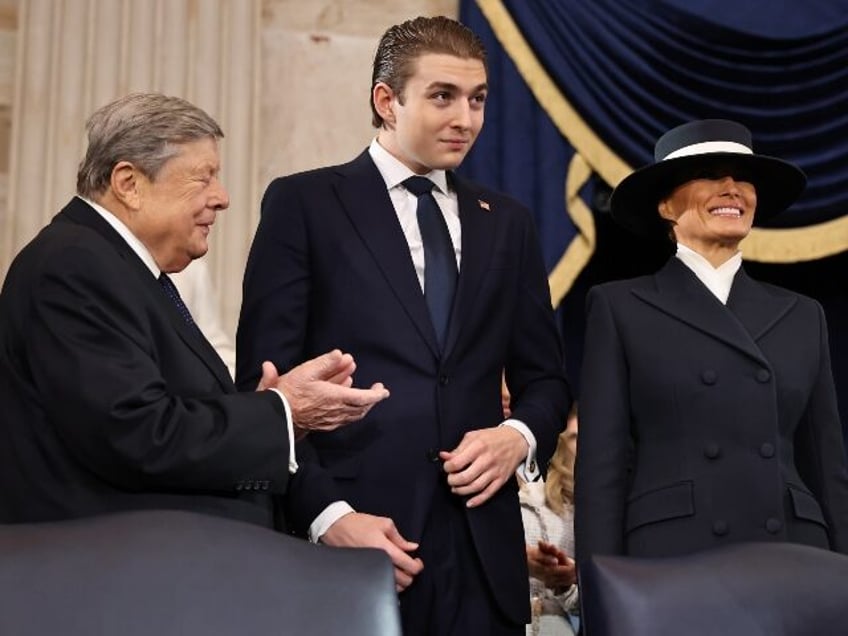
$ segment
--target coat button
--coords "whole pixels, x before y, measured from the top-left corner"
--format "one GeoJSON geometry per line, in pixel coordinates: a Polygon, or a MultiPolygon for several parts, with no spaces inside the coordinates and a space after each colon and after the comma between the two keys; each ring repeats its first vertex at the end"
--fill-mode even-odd
{"type": "Polygon", "coordinates": [[[765,527],[767,531],[771,534],[775,534],[781,531],[783,527],[781,521],[776,518],[771,517],[766,520],[765,527]]]}
{"type": "Polygon", "coordinates": [[[765,383],[769,381],[771,377],[770,372],[766,369],[761,369],[757,371],[756,377],[757,381],[761,383],[765,383]]]}
{"type": "Polygon", "coordinates": [[[432,463],[437,463],[440,461],[439,452],[437,449],[431,449],[427,449],[426,454],[426,460],[432,463]]]}
{"type": "Polygon", "coordinates": [[[717,374],[714,370],[709,369],[702,371],[701,376],[702,382],[707,385],[715,385],[717,378],[717,374]]]}
{"type": "Polygon", "coordinates": [[[720,446],[714,442],[709,442],[704,448],[704,454],[706,458],[711,459],[715,459],[719,457],[721,452],[720,446]]]}
{"type": "Polygon", "coordinates": [[[759,450],[760,454],[763,458],[769,458],[773,457],[775,453],[775,449],[774,445],[768,442],[764,442],[761,446],[759,450]]]}
{"type": "Polygon", "coordinates": [[[715,535],[719,536],[723,536],[727,534],[729,528],[727,522],[723,520],[717,520],[713,522],[712,531],[715,535]]]}
{"type": "Polygon", "coordinates": [[[439,384],[442,386],[447,386],[449,383],[449,379],[448,375],[444,374],[443,374],[439,376],[439,384]]]}

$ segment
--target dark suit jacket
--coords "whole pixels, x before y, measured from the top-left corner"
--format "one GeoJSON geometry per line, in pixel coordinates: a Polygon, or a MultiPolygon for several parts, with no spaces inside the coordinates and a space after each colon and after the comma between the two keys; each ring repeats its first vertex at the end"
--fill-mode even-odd
{"type": "Polygon", "coordinates": [[[166,508],[205,512],[267,525],[271,523],[269,493],[282,493],[287,489],[289,448],[281,400],[270,392],[238,394],[222,361],[199,332],[186,324],[149,270],[110,225],[82,200],[75,198],[13,261],[0,296],[0,461],[0,522],[56,520],[119,510],[166,508]]]}
{"type": "MultiPolygon", "coordinates": [[[[513,416],[525,422],[537,437],[539,459],[543,466],[553,452],[557,433],[562,430],[570,401],[544,267],[529,212],[512,200],[449,175],[458,196],[462,235],[461,269],[445,350],[441,355],[406,242],[384,182],[367,151],[350,163],[278,179],[270,185],[263,200],[262,217],[251,251],[245,275],[243,304],[237,340],[237,381],[247,386],[255,382],[257,365],[267,356],[282,369],[336,347],[353,354],[357,364],[356,384],[363,387],[380,380],[390,388],[391,398],[376,406],[364,420],[329,434],[314,434],[307,438],[326,478],[310,480],[311,493],[322,492],[323,503],[344,498],[360,511],[390,516],[407,539],[420,539],[437,484],[446,478],[436,452],[454,448],[468,430],[495,426],[503,420],[500,396],[501,371],[505,366],[513,398],[513,416]]],[[[516,483],[512,479],[486,504],[467,513],[472,535],[495,596],[511,618],[524,621],[528,615],[526,562],[516,483]]]]}
{"type": "Polygon", "coordinates": [[[848,483],[842,439],[831,372],[825,320],[821,307],[809,298],[750,279],[740,268],[725,307],[678,258],[672,258],[656,275],[597,286],[589,292],[587,329],[581,385],[580,436],[576,480],[576,548],[581,561],[594,553],[651,556],[677,555],[741,541],[789,541],[848,552],[848,483]]]}

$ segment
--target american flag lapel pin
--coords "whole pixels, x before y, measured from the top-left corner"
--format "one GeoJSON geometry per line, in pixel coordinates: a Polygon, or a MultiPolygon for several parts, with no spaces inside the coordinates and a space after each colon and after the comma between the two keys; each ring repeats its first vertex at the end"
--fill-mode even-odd
{"type": "Polygon", "coordinates": [[[479,207],[483,209],[483,210],[490,211],[490,204],[487,202],[483,200],[478,199],[478,201],[479,207]]]}

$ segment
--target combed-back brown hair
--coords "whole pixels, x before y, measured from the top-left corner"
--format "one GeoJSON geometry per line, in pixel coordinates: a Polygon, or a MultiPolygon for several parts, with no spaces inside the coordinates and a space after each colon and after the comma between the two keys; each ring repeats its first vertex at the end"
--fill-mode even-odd
{"type": "Polygon", "coordinates": [[[77,194],[86,197],[102,194],[109,187],[113,166],[122,161],[129,161],[148,178],[154,180],[164,163],[179,152],[178,145],[206,138],[218,139],[225,136],[216,121],[200,108],[183,99],[155,93],[133,93],[107,104],[93,113],[87,122],[88,144],[86,154],[79,167],[77,178],[77,194]]]}
{"type": "Polygon", "coordinates": [[[373,90],[378,81],[387,84],[397,96],[399,101],[403,104],[403,92],[407,82],[414,72],[414,64],[419,57],[425,54],[446,54],[465,59],[476,59],[481,61],[485,68],[487,63],[486,52],[481,40],[468,28],[455,20],[442,16],[435,17],[419,17],[391,27],[383,35],[378,45],[373,64],[370,102],[372,113],[372,123],[375,128],[382,127],[383,121],[373,103],[373,90]]]}

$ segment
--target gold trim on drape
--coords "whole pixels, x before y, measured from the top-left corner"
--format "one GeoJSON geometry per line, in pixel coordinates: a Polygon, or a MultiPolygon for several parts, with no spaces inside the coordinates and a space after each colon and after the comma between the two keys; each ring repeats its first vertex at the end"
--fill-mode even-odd
{"type": "Polygon", "coordinates": [[[589,261],[594,251],[596,243],[596,234],[594,220],[592,213],[579,194],[580,189],[592,173],[591,168],[581,155],[575,153],[570,162],[565,185],[565,206],[570,217],[579,231],[550,273],[549,276],[552,304],[556,308],[571,288],[577,277],[589,261]]]}
{"type": "MultiPolygon", "coordinates": [[[[539,103],[585,163],[610,185],[614,186],[633,170],[607,146],[584,121],[562,93],[541,65],[501,0],[476,0],[478,6],[500,42],[539,103]]],[[[785,229],[770,229],[754,228],[740,246],[745,259],[762,262],[785,263],[817,259],[833,255],[848,249],[848,215],[831,221],[805,227],[785,229]]],[[[566,197],[567,213],[580,232],[568,247],[549,277],[555,307],[569,290],[574,280],[590,258],[595,246],[594,227],[590,210],[581,202],[578,206],[576,192],[589,176],[588,171],[579,185],[572,181],[572,174],[583,174],[583,170],[577,170],[574,158],[569,169],[566,197]],[[589,211],[588,224],[583,212],[589,211]],[[590,226],[591,238],[585,233],[590,226]]]]}

